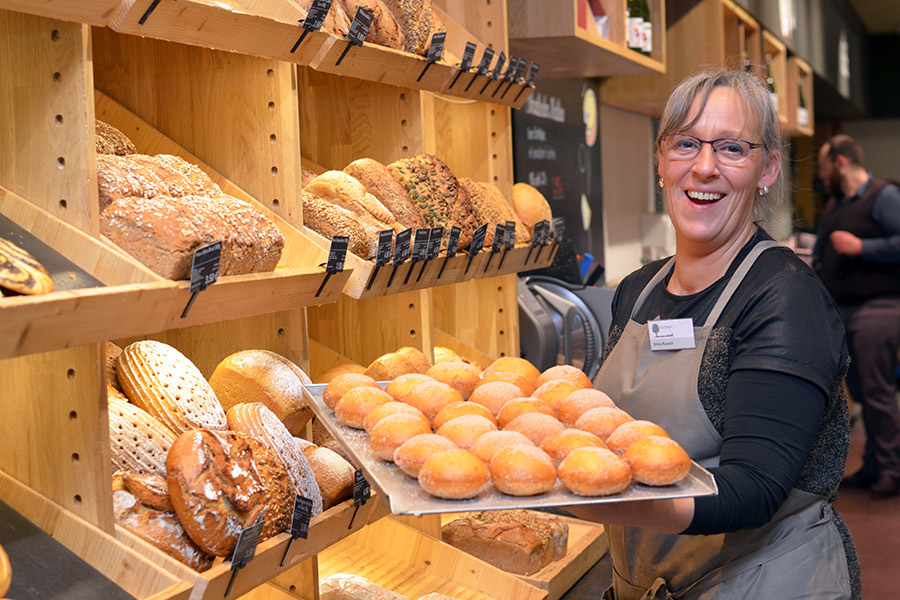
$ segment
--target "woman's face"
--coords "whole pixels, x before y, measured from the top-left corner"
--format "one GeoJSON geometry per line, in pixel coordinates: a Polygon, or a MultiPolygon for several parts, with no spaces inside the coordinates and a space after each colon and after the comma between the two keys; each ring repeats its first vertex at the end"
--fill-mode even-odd
{"type": "MultiPolygon", "coordinates": [[[[707,250],[713,250],[731,243],[744,243],[753,231],[753,204],[759,187],[773,185],[780,168],[780,156],[777,152],[767,156],[763,148],[753,148],[747,161],[739,165],[724,165],[718,162],[710,144],[703,143],[697,157],[685,160],[671,159],[663,150],[659,160],[658,173],[664,178],[667,207],[675,228],[679,245],[686,243],[698,245],[707,250]]],[[[726,86],[713,89],[699,120],[689,129],[682,132],[702,140],[734,138],[760,144],[761,136],[758,115],[745,112],[743,101],[737,92],[726,86]]],[[[701,98],[696,98],[685,122],[690,123],[698,113],[701,98]]]]}

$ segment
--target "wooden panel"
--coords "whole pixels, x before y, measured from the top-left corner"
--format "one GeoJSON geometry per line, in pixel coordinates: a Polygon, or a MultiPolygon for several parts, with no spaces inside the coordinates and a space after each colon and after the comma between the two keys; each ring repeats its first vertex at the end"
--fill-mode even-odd
{"type": "Polygon", "coordinates": [[[300,225],[302,221],[299,197],[299,156],[296,81],[293,64],[118,34],[107,30],[94,30],[93,35],[96,86],[238,186],[291,224],[300,225]]]}
{"type": "Polygon", "coordinates": [[[793,56],[787,59],[787,73],[786,77],[788,122],[787,133],[794,136],[813,136],[815,131],[814,120],[814,100],[813,71],[807,63],[798,57],[793,56]],[[805,105],[805,115],[800,106],[800,96],[802,92],[805,105]]]}
{"type": "Polygon", "coordinates": [[[572,36],[576,25],[576,2],[567,0],[553,3],[540,0],[508,0],[509,10],[509,37],[513,39],[523,39],[553,37],[565,37],[572,36]]]}
{"type": "MultiPolygon", "coordinates": [[[[303,598],[310,600],[318,597],[318,561],[316,557],[312,557],[272,579],[267,587],[274,588],[281,594],[289,594],[288,598],[303,598]]],[[[270,600],[266,598],[252,598],[252,600],[270,600]]]]}
{"type": "Polygon", "coordinates": [[[434,342],[435,346],[442,346],[452,350],[462,357],[468,360],[477,363],[482,369],[487,367],[496,359],[461,341],[437,327],[435,327],[433,331],[434,342]]]}
{"type": "Polygon", "coordinates": [[[98,206],[96,199],[93,106],[90,100],[92,83],[89,30],[86,26],[0,10],[0,156],[0,184],[66,222],[96,237],[99,231],[98,206]]]}
{"type": "Polygon", "coordinates": [[[787,129],[790,124],[790,115],[789,111],[790,101],[790,91],[788,78],[787,54],[785,45],[771,33],[764,30],[762,35],[763,69],[767,60],[770,62],[771,71],[773,76],[777,103],[779,121],[783,129],[787,129]]]}
{"type": "Polygon", "coordinates": [[[101,26],[107,25],[123,0],[97,0],[89,2],[82,0],[0,0],[0,10],[7,10],[25,13],[77,23],[101,26]]]}
{"type": "MultiPolygon", "coordinates": [[[[497,51],[504,50],[508,52],[507,39],[508,35],[507,18],[507,0],[495,0],[488,2],[481,0],[435,0],[435,4],[445,11],[447,15],[459,23],[470,32],[477,40],[490,45],[497,51]]],[[[546,4],[537,0],[534,4],[541,5],[546,4]]],[[[476,57],[480,57],[480,52],[476,52],[476,57]]]]}
{"type": "Polygon", "coordinates": [[[111,475],[105,381],[101,373],[101,351],[99,345],[93,344],[70,349],[0,360],[0,380],[2,387],[0,398],[0,412],[7,423],[15,425],[5,427],[4,443],[0,445],[0,469],[58,505],[105,531],[112,532],[112,507],[109,483],[111,475]]]}
{"type": "Polygon", "coordinates": [[[314,382],[320,383],[320,377],[328,370],[343,364],[354,363],[354,361],[328,347],[314,339],[310,338],[308,341],[310,362],[309,371],[306,372],[314,382]]]}

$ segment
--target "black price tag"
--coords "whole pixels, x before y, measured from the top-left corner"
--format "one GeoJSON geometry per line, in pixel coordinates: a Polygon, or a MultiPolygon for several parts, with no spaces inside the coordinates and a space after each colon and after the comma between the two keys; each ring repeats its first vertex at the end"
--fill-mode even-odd
{"type": "Polygon", "coordinates": [[[515,242],[515,235],[516,225],[515,221],[506,221],[505,226],[505,231],[504,246],[509,249],[514,248],[515,242]]]}
{"type": "Polygon", "coordinates": [[[217,280],[221,254],[222,242],[220,241],[195,250],[192,259],[192,263],[189,289],[190,293],[201,291],[213,283],[217,280]]]}
{"type": "Polygon", "coordinates": [[[518,82],[522,81],[526,71],[526,68],[528,64],[528,60],[524,58],[520,58],[519,62],[518,62],[515,74],[513,78],[513,82],[518,82]]]}
{"type": "Polygon", "coordinates": [[[347,37],[353,45],[362,46],[373,21],[373,15],[361,7],[358,7],[351,24],[347,37]]]}
{"type": "Polygon", "coordinates": [[[365,503],[371,496],[371,487],[369,483],[365,478],[361,470],[356,470],[354,474],[353,492],[354,506],[359,506],[365,503]]]}
{"type": "Polygon", "coordinates": [[[426,260],[432,260],[438,257],[440,250],[443,232],[443,227],[435,227],[430,230],[426,260]]]}
{"type": "Polygon", "coordinates": [[[328,259],[326,265],[326,272],[333,274],[343,271],[347,252],[349,245],[349,236],[332,236],[328,259]]]}
{"type": "Polygon", "coordinates": [[[497,80],[500,76],[502,72],[503,67],[506,61],[506,57],[504,51],[501,50],[496,64],[492,72],[490,79],[493,80],[497,80]]]}
{"type": "Polygon", "coordinates": [[[303,22],[303,28],[312,31],[317,31],[321,29],[324,24],[327,14],[332,4],[332,0],[313,0],[309,8],[306,19],[303,22]]]}
{"type": "Polygon", "coordinates": [[[565,227],[565,221],[564,217],[554,217],[552,224],[552,240],[558,243],[562,240],[565,227]]]}
{"type": "Polygon", "coordinates": [[[531,246],[532,248],[538,245],[542,240],[542,236],[543,222],[539,222],[534,224],[531,240],[531,246]]]}
{"type": "Polygon", "coordinates": [[[461,71],[468,71],[471,67],[473,62],[476,49],[476,44],[472,42],[467,42],[465,48],[460,66],[461,71]]]}
{"type": "Polygon", "coordinates": [[[550,239],[550,221],[544,220],[538,223],[541,227],[541,237],[540,241],[541,245],[547,245],[550,239]]]}
{"type": "Polygon", "coordinates": [[[410,243],[412,236],[413,229],[410,228],[397,234],[394,246],[393,259],[393,266],[398,266],[410,257],[410,243]]]}
{"type": "Polygon", "coordinates": [[[254,524],[243,529],[240,534],[231,559],[231,569],[234,570],[242,568],[253,559],[262,531],[264,524],[263,513],[254,524]]]}
{"type": "Polygon", "coordinates": [[[380,267],[389,263],[391,259],[391,255],[393,239],[393,230],[383,230],[379,232],[379,238],[375,260],[375,265],[380,267]]]}
{"type": "Polygon", "coordinates": [[[476,254],[481,251],[484,245],[488,224],[485,223],[473,232],[472,240],[469,251],[470,254],[476,254]]]}
{"type": "Polygon", "coordinates": [[[497,223],[495,227],[494,237],[493,238],[491,250],[492,253],[499,253],[503,248],[505,244],[505,240],[506,230],[505,225],[497,223]]]}
{"type": "Polygon", "coordinates": [[[446,256],[450,258],[454,257],[457,254],[461,229],[456,226],[451,226],[448,238],[448,244],[446,252],[446,256]]]}
{"type": "Polygon", "coordinates": [[[485,50],[480,63],[477,69],[477,75],[487,75],[488,72],[495,53],[493,49],[488,47],[485,50]]]}
{"type": "Polygon", "coordinates": [[[446,36],[446,32],[440,32],[435,34],[432,36],[431,43],[426,54],[426,59],[428,63],[434,63],[440,60],[443,54],[446,36]]]}
{"type": "Polygon", "coordinates": [[[507,68],[502,77],[502,81],[507,82],[512,81],[518,65],[520,58],[510,55],[509,62],[507,68]]]}
{"type": "Polygon", "coordinates": [[[420,229],[416,230],[412,248],[412,262],[417,262],[426,260],[427,256],[430,235],[431,229],[420,229]]]}
{"type": "Polygon", "coordinates": [[[535,85],[535,81],[538,73],[540,69],[540,65],[534,62],[532,62],[528,69],[525,81],[525,85],[531,87],[535,85]]]}
{"type": "Polygon", "coordinates": [[[312,501],[297,494],[295,498],[293,509],[290,531],[292,538],[301,538],[306,539],[308,536],[309,526],[311,518],[312,508],[312,501]]]}

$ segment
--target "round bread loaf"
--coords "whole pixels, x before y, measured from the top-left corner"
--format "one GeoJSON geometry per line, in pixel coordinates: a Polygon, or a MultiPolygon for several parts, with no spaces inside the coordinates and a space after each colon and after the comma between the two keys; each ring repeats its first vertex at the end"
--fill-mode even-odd
{"type": "Polygon", "coordinates": [[[447,384],[457,390],[464,399],[468,399],[480,379],[479,374],[475,367],[464,362],[446,362],[438,363],[430,367],[426,374],[437,380],[447,384]]]}
{"type": "Polygon", "coordinates": [[[650,435],[654,435],[664,437],[670,437],[664,429],[655,423],[645,420],[628,421],[618,426],[609,436],[606,441],[606,446],[611,450],[622,456],[630,445],[636,440],[650,435]]]}
{"type": "Polygon", "coordinates": [[[461,356],[453,350],[449,348],[440,346],[433,346],[434,363],[436,364],[442,362],[458,362],[462,361],[464,362],[461,356]]]}
{"type": "Polygon", "coordinates": [[[634,479],[640,483],[653,486],[661,486],[673,484],[682,479],[690,471],[691,463],[689,456],[679,444],[670,438],[652,435],[640,438],[629,445],[624,455],[624,459],[631,468],[634,479]]]}
{"type": "Polygon", "coordinates": [[[543,221],[552,221],[552,215],[550,207],[547,201],[541,193],[534,187],[524,182],[514,183],[513,190],[513,203],[515,212],[524,225],[529,229],[529,232],[533,231],[535,223],[543,221]]]}
{"type": "Polygon", "coordinates": [[[570,427],[574,425],[578,418],[588,410],[602,406],[615,407],[614,402],[604,393],[598,390],[591,388],[586,389],[580,389],[573,392],[558,405],[557,410],[560,420],[565,424],[570,427]]]}
{"type": "Polygon", "coordinates": [[[534,392],[534,387],[524,375],[515,372],[507,371],[494,371],[493,373],[484,373],[476,387],[476,389],[481,386],[493,382],[502,382],[509,383],[517,387],[519,390],[518,396],[525,397],[529,396],[534,392]]]}
{"type": "Polygon", "coordinates": [[[356,429],[364,429],[365,419],[371,411],[383,404],[393,401],[391,396],[378,387],[361,386],[347,391],[334,407],[334,412],[337,419],[343,425],[356,429]]]}
{"type": "Polygon", "coordinates": [[[576,367],[566,364],[553,366],[547,369],[534,381],[535,390],[548,381],[555,380],[565,380],[575,384],[579,387],[584,388],[593,388],[592,383],[585,373],[576,367]]]}
{"type": "Polygon", "coordinates": [[[578,429],[566,429],[545,439],[540,447],[553,459],[555,464],[559,465],[564,458],[574,449],[587,446],[594,447],[606,448],[604,442],[597,436],[589,432],[578,429]]]}
{"type": "Polygon", "coordinates": [[[393,461],[404,473],[413,478],[417,478],[421,468],[427,459],[438,452],[458,448],[451,440],[433,433],[425,433],[410,438],[395,450],[393,461]]]}
{"type": "Polygon", "coordinates": [[[436,415],[432,423],[435,432],[448,421],[457,417],[467,415],[476,415],[484,417],[496,424],[495,416],[483,405],[466,401],[457,401],[444,406],[436,415]]]}
{"type": "Polygon", "coordinates": [[[491,431],[496,431],[497,427],[493,420],[479,415],[470,414],[459,416],[449,420],[436,430],[436,434],[446,437],[452,441],[459,447],[468,450],[470,450],[476,440],[482,435],[491,431]]]}
{"type": "Polygon", "coordinates": [[[271,411],[261,403],[247,403],[234,406],[227,413],[228,429],[249,435],[260,441],[281,460],[286,469],[290,481],[298,494],[310,500],[312,504],[312,516],[322,512],[323,508],[322,498],[313,472],[293,436],[271,411]]]}
{"type": "Polygon", "coordinates": [[[321,384],[329,384],[336,376],[350,373],[354,373],[361,374],[365,372],[365,367],[362,366],[355,363],[343,363],[327,370],[316,378],[316,383],[321,384]]]}
{"type": "Polygon", "coordinates": [[[547,403],[556,412],[564,400],[566,400],[570,394],[578,390],[585,389],[570,381],[560,379],[558,380],[551,380],[547,381],[541,385],[533,392],[532,397],[541,399],[547,403]]]}
{"type": "Polygon", "coordinates": [[[527,397],[529,398],[515,398],[505,403],[497,415],[497,420],[498,424],[501,428],[505,428],[510,422],[520,415],[530,412],[540,412],[556,418],[557,414],[555,410],[546,402],[539,398],[527,397]]]}
{"type": "Polygon", "coordinates": [[[174,347],[152,340],[133,342],[124,349],[117,359],[117,374],[123,390],[131,402],[148,412],[177,434],[192,429],[207,429],[224,430],[226,426],[225,413],[212,388],[197,367],[174,347]]]}
{"type": "Polygon", "coordinates": [[[299,435],[313,414],[303,395],[303,386],[312,384],[306,373],[290,360],[274,352],[263,350],[243,350],[230,355],[220,362],[210,378],[209,383],[226,412],[236,404],[260,402],[270,409],[293,435],[299,435]]]}
{"type": "Polygon", "coordinates": [[[322,496],[323,511],[347,499],[352,497],[355,469],[352,464],[331,449],[308,444],[309,445],[299,445],[314,475],[322,496]]]}
{"type": "Polygon", "coordinates": [[[528,361],[522,358],[516,357],[501,357],[492,362],[485,370],[484,375],[486,376],[496,372],[509,372],[516,373],[524,377],[528,384],[533,386],[534,382],[540,375],[540,371],[528,361]]]}
{"type": "Polygon", "coordinates": [[[394,451],[407,440],[417,435],[431,432],[431,428],[428,423],[416,415],[401,413],[385,416],[372,429],[369,436],[369,445],[374,455],[380,459],[389,462],[393,461],[394,451]]]}
{"type": "Polygon", "coordinates": [[[154,473],[164,477],[166,473],[166,457],[169,449],[176,439],[176,435],[150,414],[122,399],[109,397],[108,402],[108,414],[110,434],[110,444],[114,469],[120,469],[140,474],[154,473]]]}
{"type": "Polygon", "coordinates": [[[617,408],[603,406],[603,407],[594,408],[587,411],[578,418],[575,424],[575,428],[584,430],[592,433],[598,436],[605,443],[610,434],[620,425],[633,419],[628,413],[617,408]]]}
{"type": "Polygon", "coordinates": [[[255,523],[265,513],[263,531],[260,540],[265,539],[284,529],[290,522],[295,492],[282,461],[261,442],[250,436],[232,431],[200,430],[184,432],[172,445],[167,458],[167,479],[170,498],[174,509],[187,534],[203,551],[216,556],[228,556],[233,551],[242,530],[255,523]]]}
{"type": "Polygon", "coordinates": [[[555,417],[539,412],[529,412],[521,415],[512,420],[504,429],[508,431],[516,431],[523,434],[531,440],[536,446],[540,446],[546,438],[551,436],[565,429],[565,426],[555,417]]]}
{"type": "Polygon", "coordinates": [[[492,480],[497,489],[506,494],[518,496],[532,496],[550,491],[556,482],[557,478],[556,466],[550,457],[542,450],[534,446],[517,445],[508,447],[498,450],[490,460],[490,471],[492,480]]]}
{"type": "Polygon", "coordinates": [[[385,387],[385,391],[389,393],[395,400],[402,401],[407,394],[416,386],[421,383],[435,381],[433,378],[423,373],[411,373],[397,376],[385,387]]]}
{"type": "Polygon", "coordinates": [[[498,415],[503,405],[510,400],[517,398],[522,397],[521,389],[510,383],[502,381],[494,381],[477,386],[471,395],[469,401],[483,405],[491,411],[494,416],[498,415]]]}
{"type": "Polygon", "coordinates": [[[404,397],[403,401],[419,409],[431,422],[440,410],[449,404],[464,400],[459,392],[447,384],[437,381],[432,381],[418,384],[404,397]]]}
{"type": "Polygon", "coordinates": [[[559,477],[568,490],[577,495],[584,496],[604,496],[619,493],[626,490],[631,480],[631,470],[626,462],[620,457],[608,449],[596,447],[582,447],[571,451],[560,464],[558,470],[559,477]]]}
{"type": "Polygon", "coordinates": [[[354,388],[362,386],[376,387],[380,388],[379,384],[371,377],[367,375],[358,373],[345,373],[335,377],[328,383],[323,391],[323,401],[327,407],[333,409],[346,392],[354,388]]]}
{"type": "Polygon", "coordinates": [[[436,453],[427,459],[420,469],[418,479],[421,486],[427,493],[439,498],[455,500],[474,498],[486,490],[490,483],[490,473],[487,465],[472,453],[466,450],[457,448],[436,453]]]}
{"type": "Polygon", "coordinates": [[[392,414],[401,413],[405,413],[417,416],[430,428],[430,424],[427,418],[420,410],[404,402],[394,401],[389,401],[374,408],[364,419],[363,426],[367,433],[371,433],[372,428],[382,419],[392,414]]]}
{"type": "Polygon", "coordinates": [[[515,431],[505,430],[500,430],[485,433],[476,440],[471,449],[473,453],[486,463],[490,462],[496,452],[503,448],[517,445],[534,446],[533,442],[523,434],[515,431]]]}

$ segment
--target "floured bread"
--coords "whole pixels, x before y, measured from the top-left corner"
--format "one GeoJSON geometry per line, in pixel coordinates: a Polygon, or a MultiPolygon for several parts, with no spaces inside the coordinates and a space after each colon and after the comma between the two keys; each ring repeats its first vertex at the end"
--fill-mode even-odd
{"type": "Polygon", "coordinates": [[[344,573],[336,573],[319,580],[319,600],[408,600],[407,597],[387,589],[363,577],[354,574],[344,573]]]}
{"type": "Polygon", "coordinates": [[[121,469],[140,474],[154,473],[164,477],[166,472],[165,464],[167,453],[177,437],[172,431],[144,410],[127,402],[124,398],[110,396],[108,400],[108,412],[110,435],[110,444],[114,469],[121,469]]]}
{"type": "Polygon", "coordinates": [[[294,438],[301,449],[313,472],[322,495],[323,503],[323,509],[327,509],[351,497],[353,493],[353,486],[355,469],[352,464],[331,449],[317,446],[299,438],[294,438]]]}
{"type": "Polygon", "coordinates": [[[194,364],[172,346],[152,340],[133,342],[123,350],[117,361],[117,372],[121,386],[129,400],[155,417],[177,434],[188,430],[201,428],[219,430],[226,429],[225,413],[209,384],[194,364]]]}
{"type": "Polygon", "coordinates": [[[249,435],[259,440],[282,461],[287,470],[289,478],[297,493],[312,501],[312,516],[321,513],[323,509],[323,500],[313,471],[294,438],[273,412],[261,403],[245,403],[233,406],[227,413],[227,423],[229,429],[249,435]]]}
{"type": "Polygon", "coordinates": [[[25,250],[8,240],[0,238],[0,287],[20,294],[33,295],[44,294],[54,291],[54,282],[44,266],[25,250]]]}

